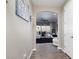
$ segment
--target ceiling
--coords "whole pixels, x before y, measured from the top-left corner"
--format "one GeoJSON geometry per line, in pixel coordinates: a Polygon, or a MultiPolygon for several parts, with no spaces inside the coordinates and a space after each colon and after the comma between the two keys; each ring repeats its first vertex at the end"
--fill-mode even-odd
{"type": "MultiPolygon", "coordinates": [[[[49,24],[55,22],[57,22],[57,14],[52,12],[42,11],[44,12],[39,12],[37,16],[37,24],[49,24]]],[[[38,6],[43,7],[41,6],[46,7],[44,6],[48,7],[46,6],[51,7],[58,7],[56,8],[60,7],[59,8],[63,6],[66,0],[32,0],[33,7],[34,6],[38,6]]]]}
{"type": "Polygon", "coordinates": [[[57,22],[57,18],[58,18],[56,13],[48,11],[42,11],[38,13],[37,18],[37,24],[51,24],[49,23],[57,22]]]}
{"type": "Polygon", "coordinates": [[[57,7],[61,7],[64,3],[66,0],[32,0],[32,4],[35,6],[50,6],[57,7]]]}

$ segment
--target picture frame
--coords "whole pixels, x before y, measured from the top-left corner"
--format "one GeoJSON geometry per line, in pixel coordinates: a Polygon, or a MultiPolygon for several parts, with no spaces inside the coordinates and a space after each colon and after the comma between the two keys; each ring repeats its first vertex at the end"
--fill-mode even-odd
{"type": "Polygon", "coordinates": [[[23,1],[25,0],[16,0],[16,15],[23,19],[24,20],[29,22],[30,21],[29,16],[29,10],[28,5],[23,1]]]}

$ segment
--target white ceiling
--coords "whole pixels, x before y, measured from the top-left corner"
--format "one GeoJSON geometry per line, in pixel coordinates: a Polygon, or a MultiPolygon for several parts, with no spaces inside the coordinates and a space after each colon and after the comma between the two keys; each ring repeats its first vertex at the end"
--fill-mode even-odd
{"type": "Polygon", "coordinates": [[[57,18],[58,18],[56,13],[51,12],[47,11],[43,11],[39,13],[38,12],[37,18],[37,22],[41,22],[46,21],[51,23],[52,22],[57,22],[57,18]]]}
{"type": "Polygon", "coordinates": [[[32,4],[35,6],[50,6],[57,7],[61,7],[64,3],[66,0],[32,0],[32,4]]]}

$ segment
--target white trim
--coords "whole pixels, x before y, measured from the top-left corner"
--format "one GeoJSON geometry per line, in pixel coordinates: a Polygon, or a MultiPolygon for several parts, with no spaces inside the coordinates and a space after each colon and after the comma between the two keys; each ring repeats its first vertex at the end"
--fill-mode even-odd
{"type": "Polygon", "coordinates": [[[30,59],[33,52],[33,48],[32,51],[31,51],[29,56],[28,59],[30,59]]]}
{"type": "Polygon", "coordinates": [[[36,49],[33,49],[33,51],[36,51],[36,49]]]}
{"type": "Polygon", "coordinates": [[[71,58],[73,57],[70,57],[70,56],[65,50],[60,47],[56,48],[59,49],[63,51],[65,53],[71,58]]]}
{"type": "Polygon", "coordinates": [[[36,51],[36,49],[32,49],[28,58],[29,59],[31,58],[33,51],[36,51]]]}
{"type": "Polygon", "coordinates": [[[63,51],[65,54],[65,50],[63,48],[59,47],[56,49],[59,49],[63,51]]]}
{"type": "Polygon", "coordinates": [[[62,51],[62,48],[61,47],[57,47],[57,49],[61,49],[62,51]]]}
{"type": "Polygon", "coordinates": [[[66,53],[64,49],[61,50],[65,53],[66,53]]]}

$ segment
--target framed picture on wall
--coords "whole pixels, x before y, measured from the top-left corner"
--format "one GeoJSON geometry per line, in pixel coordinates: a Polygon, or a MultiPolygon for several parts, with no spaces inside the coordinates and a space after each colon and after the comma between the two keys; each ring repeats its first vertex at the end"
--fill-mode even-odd
{"type": "Polygon", "coordinates": [[[29,16],[29,11],[28,6],[25,2],[24,0],[16,0],[16,15],[23,19],[27,21],[30,21],[29,16]]]}

